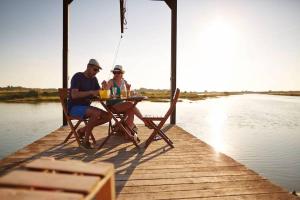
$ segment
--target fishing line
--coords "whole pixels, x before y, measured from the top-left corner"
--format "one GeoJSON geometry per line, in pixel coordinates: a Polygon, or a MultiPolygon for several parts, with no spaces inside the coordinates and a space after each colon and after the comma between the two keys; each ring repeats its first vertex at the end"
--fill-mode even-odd
{"type": "MultiPolygon", "coordinates": [[[[127,4],[126,0],[120,0],[121,18],[121,26],[123,27],[124,25],[125,29],[127,29],[126,24],[127,26],[127,22],[125,14],[127,11],[126,6],[127,8],[127,4]]],[[[120,47],[121,42],[123,37],[123,28],[122,27],[121,33],[121,35],[117,46],[115,52],[112,65],[112,69],[114,68],[116,61],[117,60],[120,47]]]]}
{"type": "Polygon", "coordinates": [[[112,67],[113,69],[117,58],[120,46],[123,36],[122,33],[118,43],[117,47],[115,51],[115,54],[113,60],[112,67]]]}

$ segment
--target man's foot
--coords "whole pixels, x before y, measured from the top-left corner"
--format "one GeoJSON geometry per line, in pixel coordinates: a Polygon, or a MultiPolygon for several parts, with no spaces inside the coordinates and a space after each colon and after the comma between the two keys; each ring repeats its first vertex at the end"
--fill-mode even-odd
{"type": "Polygon", "coordinates": [[[77,134],[78,132],[78,136],[81,141],[83,141],[85,134],[85,133],[81,127],[79,130],[78,128],[77,134]]]}
{"type": "Polygon", "coordinates": [[[89,142],[82,141],[81,144],[82,147],[86,149],[93,149],[93,147],[92,147],[90,142],[88,141],[89,142]]]}

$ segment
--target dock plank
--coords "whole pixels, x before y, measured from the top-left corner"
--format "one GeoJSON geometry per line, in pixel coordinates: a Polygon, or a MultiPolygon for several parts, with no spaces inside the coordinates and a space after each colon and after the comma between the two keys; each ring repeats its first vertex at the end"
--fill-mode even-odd
{"type": "MultiPolygon", "coordinates": [[[[142,147],[139,151],[132,143],[125,141],[121,136],[113,136],[101,150],[93,153],[88,153],[78,147],[76,142],[62,143],[66,136],[70,131],[68,127],[62,127],[41,138],[33,143],[0,161],[0,174],[4,174],[13,169],[18,168],[23,164],[41,157],[48,157],[61,160],[80,160],[86,162],[95,163],[103,161],[113,163],[115,168],[117,195],[118,199],[204,199],[208,200],[233,199],[298,199],[286,190],[272,183],[268,180],[247,167],[224,154],[217,151],[212,147],[177,126],[173,126],[167,133],[169,137],[174,141],[175,148],[171,149],[162,141],[153,142],[145,151],[142,147]]],[[[94,134],[99,145],[107,134],[107,126],[99,126],[94,129],[94,134]]],[[[142,126],[139,126],[139,136],[142,141],[141,146],[143,146],[145,141],[152,131],[142,126]]]]}

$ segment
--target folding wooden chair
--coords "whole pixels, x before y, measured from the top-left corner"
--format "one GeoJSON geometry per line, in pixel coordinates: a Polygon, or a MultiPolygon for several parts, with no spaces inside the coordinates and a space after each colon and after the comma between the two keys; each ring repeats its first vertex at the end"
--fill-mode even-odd
{"type": "MultiPolygon", "coordinates": [[[[123,136],[124,137],[126,137],[126,132],[125,134],[123,129],[116,125],[117,122],[113,122],[116,120],[111,119],[109,122],[108,131],[108,135],[105,139],[100,145],[98,148],[99,149],[101,149],[111,136],[114,135],[119,134],[123,136]]],[[[125,129],[125,127],[129,128],[128,127],[125,121],[126,121],[127,117],[126,114],[122,113],[112,113],[112,114],[114,118],[118,119],[118,123],[122,124],[122,125],[125,129]]],[[[135,143],[134,143],[137,147],[137,143],[141,141],[140,140],[137,136],[135,143]]],[[[131,137],[133,133],[131,129],[128,133],[131,133],[131,137]]]]}
{"type": "MultiPolygon", "coordinates": [[[[127,117],[126,113],[118,113],[111,109],[102,101],[100,101],[102,105],[107,111],[111,116],[112,118],[109,123],[108,134],[108,135],[100,145],[97,149],[101,149],[104,145],[109,139],[112,135],[119,132],[125,137],[127,136],[133,143],[138,149],[139,147],[138,142],[139,144],[140,140],[139,138],[134,136],[135,132],[131,129],[128,126],[126,122],[127,117]],[[119,130],[117,130],[112,127],[115,127],[119,130]]],[[[135,101],[135,103],[131,106],[134,107],[140,100],[139,101],[135,101]]]]}
{"type": "MultiPolygon", "coordinates": [[[[82,122],[84,122],[85,125],[87,125],[88,119],[86,118],[82,118],[69,115],[67,107],[67,101],[69,97],[70,93],[70,89],[60,88],[58,90],[61,104],[62,106],[64,115],[71,130],[67,137],[66,138],[63,143],[65,143],[70,139],[73,134],[78,144],[79,145],[80,145],[80,141],[79,136],[77,129],[82,122]],[[71,122],[75,120],[76,121],[77,121],[75,125],[71,122]]],[[[96,145],[96,141],[92,133],[90,136],[94,145],[96,145]]]]}
{"type": "MultiPolygon", "coordinates": [[[[113,120],[112,118],[109,122],[108,130],[108,134],[118,134],[118,130],[119,131],[117,126],[116,125],[113,121],[113,120]]],[[[125,121],[126,119],[125,114],[123,113],[113,113],[113,114],[116,118],[122,120],[120,119],[124,119],[121,123],[125,121]]]]}
{"type": "Polygon", "coordinates": [[[148,128],[154,129],[152,133],[145,143],[145,147],[146,149],[153,140],[154,140],[157,135],[161,136],[161,137],[167,144],[173,148],[174,148],[173,143],[170,138],[169,139],[163,130],[162,131],[163,126],[167,120],[174,111],[178,98],[180,93],[180,89],[178,87],[175,92],[171,102],[170,107],[164,116],[165,117],[144,117],[143,119],[149,122],[149,126],[148,128]],[[155,122],[156,120],[158,123],[157,125],[155,122]]]}

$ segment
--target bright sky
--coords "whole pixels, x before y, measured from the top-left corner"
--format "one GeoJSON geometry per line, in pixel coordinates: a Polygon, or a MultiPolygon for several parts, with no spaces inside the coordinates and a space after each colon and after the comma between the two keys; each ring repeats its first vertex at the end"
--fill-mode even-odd
{"type": "MultiPolygon", "coordinates": [[[[272,90],[300,90],[300,1],[295,0],[178,0],[177,77],[177,86],[183,90],[193,91],[272,90]]],[[[18,86],[46,88],[62,87],[62,0],[0,0],[0,87],[9,85],[18,86]]],[[[127,0],[127,28],[121,43],[116,64],[122,64],[126,71],[125,78],[132,84],[133,88],[170,88],[170,65],[171,15],[170,10],[164,2],[145,0],[127,0]]],[[[77,71],[84,71],[89,58],[96,58],[104,69],[97,76],[100,81],[110,78],[114,55],[120,38],[119,0],[74,0],[70,7],[69,56],[69,78],[77,71]]]]}

